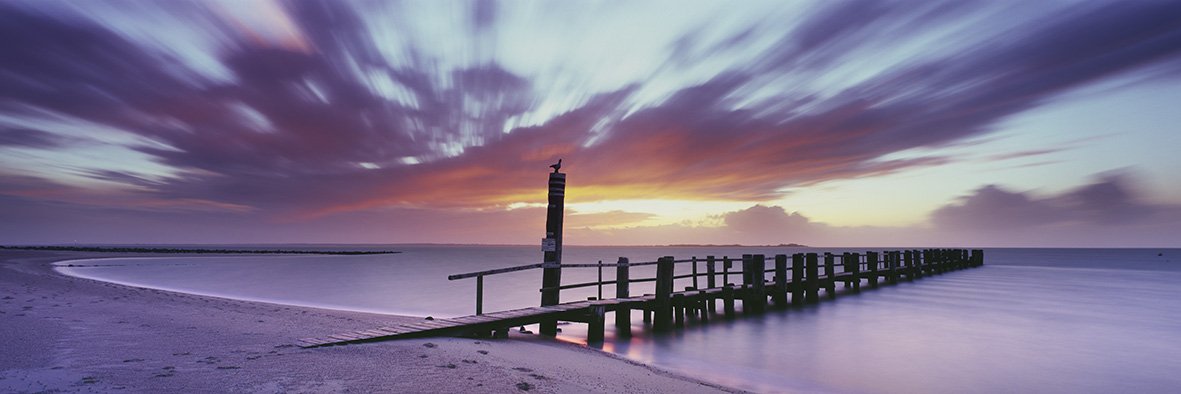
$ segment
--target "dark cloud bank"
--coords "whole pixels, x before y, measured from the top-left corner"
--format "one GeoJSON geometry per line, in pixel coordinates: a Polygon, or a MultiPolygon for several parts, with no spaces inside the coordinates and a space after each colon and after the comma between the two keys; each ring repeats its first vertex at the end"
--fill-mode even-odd
{"type": "MultiPolygon", "coordinates": [[[[397,223],[430,222],[440,238],[466,239],[455,228],[483,228],[508,219],[534,224],[537,214],[529,210],[479,211],[518,201],[540,201],[539,175],[555,157],[564,157],[582,194],[571,192],[571,199],[585,201],[606,198],[689,198],[767,201],[788,187],[947,163],[951,157],[880,160],[889,153],[950,143],[989,132],[998,121],[1041,105],[1063,91],[1148,65],[1177,62],[1181,47],[1181,2],[1118,2],[1088,5],[1062,17],[1009,30],[984,43],[935,58],[920,58],[825,98],[785,95],[736,110],[733,99],[769,75],[809,72],[833,66],[855,51],[862,36],[919,34],[944,18],[957,18],[971,3],[916,7],[914,2],[837,2],[818,10],[749,66],[723,72],[695,86],[685,87],[661,103],[623,117],[637,86],[600,94],[543,124],[502,133],[505,122],[534,108],[533,83],[494,64],[448,71],[452,86],[439,86],[432,67],[390,67],[347,2],[287,2],[290,13],[315,50],[308,52],[261,45],[240,37],[220,55],[234,82],[211,82],[176,70],[175,61],[125,39],[100,23],[45,14],[22,5],[0,4],[0,36],[21,38],[0,41],[0,114],[34,117],[46,110],[139,135],[160,144],[133,147],[179,172],[150,182],[132,174],[93,172],[89,177],[138,186],[117,199],[45,180],[3,174],[4,230],[15,239],[66,241],[73,237],[104,242],[100,229],[113,223],[127,229],[124,238],[154,235],[162,241],[184,239],[182,234],[205,234],[217,241],[237,239],[223,229],[236,228],[261,240],[339,240],[321,237],[349,226],[397,227],[397,223]],[[398,82],[416,96],[417,106],[381,98],[348,69],[355,63],[398,82]],[[462,96],[474,97],[486,104],[480,114],[465,113],[462,96]],[[462,154],[446,154],[439,146],[465,144],[462,154]],[[257,112],[265,122],[242,115],[241,106],[257,112]],[[608,126],[603,135],[590,132],[604,120],[608,126]],[[397,160],[415,157],[423,163],[410,165],[397,160]],[[381,169],[366,169],[357,163],[375,163],[381,169]]],[[[1105,228],[1157,228],[1176,218],[1175,209],[1134,202],[1122,178],[1108,178],[1089,187],[1049,199],[989,186],[931,215],[936,229],[994,234],[998,243],[1018,228],[1051,244],[1064,243],[1078,231],[1095,233],[1105,228]]],[[[779,230],[834,244],[847,232],[905,241],[886,229],[840,229],[820,225],[776,207],[758,206],[724,216],[725,228],[737,234],[779,230]]],[[[0,145],[59,150],[73,143],[49,130],[0,129],[0,145]]],[[[495,31],[496,12],[481,5],[472,19],[473,32],[495,31]]],[[[689,52],[675,52],[670,64],[695,62],[689,52]]],[[[727,42],[740,46],[751,32],[744,32],[727,42]]],[[[1175,245],[1175,240],[1143,234],[1150,239],[1175,245]]]]}

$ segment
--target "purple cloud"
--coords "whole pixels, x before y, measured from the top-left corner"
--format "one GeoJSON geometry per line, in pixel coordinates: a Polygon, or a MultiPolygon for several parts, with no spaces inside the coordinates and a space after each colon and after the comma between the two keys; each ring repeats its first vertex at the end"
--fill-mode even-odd
{"type": "MultiPolygon", "coordinates": [[[[168,54],[128,37],[113,20],[56,15],[51,6],[0,3],[0,35],[22,39],[0,41],[0,117],[30,119],[54,116],[122,132],[153,143],[127,146],[176,171],[157,178],[110,170],[82,171],[83,176],[136,187],[119,201],[196,201],[208,207],[249,208],[276,217],[307,217],[380,208],[480,208],[540,199],[537,175],[554,158],[565,157],[581,194],[572,189],[571,200],[663,197],[765,201],[778,197],[784,188],[943,164],[957,159],[939,156],[887,160],[890,154],[916,148],[939,146],[986,134],[1003,120],[1047,103],[1063,92],[1148,66],[1179,63],[1181,50],[1181,3],[1149,2],[1087,4],[1055,18],[1016,25],[985,40],[913,57],[835,90],[788,89],[756,101],[754,91],[784,76],[808,80],[875,49],[866,44],[870,38],[907,38],[930,33],[976,13],[980,5],[971,2],[928,5],[887,2],[823,3],[792,28],[749,27],[715,43],[700,35],[684,34],[666,67],[686,67],[716,59],[715,52],[751,47],[769,33],[777,44],[756,50],[749,64],[733,65],[671,90],[667,97],[644,99],[644,81],[605,91],[589,91],[568,108],[545,117],[547,81],[493,61],[443,68],[420,44],[404,47],[405,64],[392,65],[381,40],[368,27],[362,3],[300,1],[285,4],[284,13],[299,31],[300,46],[269,42],[197,9],[196,28],[221,43],[216,58],[229,76],[223,80],[208,77],[168,54]]],[[[1057,219],[1066,205],[1091,222],[1114,222],[1146,213],[1113,182],[1051,203],[991,187],[936,215],[938,224],[984,222],[986,227],[1057,219]]],[[[65,149],[73,143],[48,130],[12,129],[0,132],[0,146],[65,149]]],[[[480,2],[465,19],[474,35],[497,35],[502,13],[497,4],[480,2]]],[[[785,222],[761,223],[736,212],[736,228],[788,225],[804,218],[788,215],[785,222]]],[[[31,196],[24,183],[2,188],[12,195],[31,196]]]]}

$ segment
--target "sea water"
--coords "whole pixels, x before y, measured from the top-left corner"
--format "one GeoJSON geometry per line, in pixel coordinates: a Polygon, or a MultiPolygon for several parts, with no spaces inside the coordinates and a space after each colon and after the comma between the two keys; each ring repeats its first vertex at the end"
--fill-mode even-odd
{"type": "MultiPolygon", "coordinates": [[[[986,265],[869,290],[808,306],[727,321],[719,317],[666,334],[652,334],[636,313],[632,338],[616,338],[610,330],[602,349],[639,361],[717,383],[755,391],[988,393],[1003,392],[1175,392],[1181,381],[1181,249],[986,249],[986,265]]],[[[190,256],[110,259],[64,262],[57,268],[67,274],[137,286],[248,300],[347,310],[423,316],[447,317],[474,314],[475,279],[448,281],[447,275],[536,263],[541,254],[537,247],[399,245],[369,248],[399,250],[404,253],[379,255],[253,255],[226,257],[190,256]]],[[[877,249],[736,248],[718,247],[569,247],[564,252],[563,263],[612,263],[622,255],[637,263],[668,255],[681,258],[759,253],[770,255],[803,252],[861,252],[877,249]]],[[[504,310],[538,305],[539,269],[485,277],[484,311],[504,310]]],[[[597,281],[600,273],[594,268],[565,268],[563,284],[597,281]]],[[[599,296],[595,286],[561,292],[564,303],[599,296]]],[[[562,339],[577,342],[585,339],[585,324],[562,325],[562,339]]],[[[652,266],[631,268],[632,278],[654,276],[652,266]]],[[[632,284],[631,294],[653,293],[651,282],[632,284]]],[[[614,279],[614,267],[602,271],[603,280],[614,279]]],[[[688,278],[676,282],[677,289],[693,285],[688,278]]],[[[614,296],[614,286],[605,286],[603,296],[614,296]]],[[[689,266],[680,264],[677,274],[689,272],[689,266]]]]}

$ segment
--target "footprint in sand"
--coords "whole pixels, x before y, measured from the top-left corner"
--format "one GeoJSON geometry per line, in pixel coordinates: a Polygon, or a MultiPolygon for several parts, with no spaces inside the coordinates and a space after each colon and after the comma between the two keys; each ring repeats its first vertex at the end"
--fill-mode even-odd
{"type": "Polygon", "coordinates": [[[522,367],[517,367],[512,369],[523,372],[533,372],[533,370],[528,368],[522,367]]]}
{"type": "Polygon", "coordinates": [[[532,374],[528,375],[538,380],[548,380],[548,377],[538,374],[532,374]]]}
{"type": "Polygon", "coordinates": [[[123,363],[140,362],[145,361],[144,359],[138,358],[135,358],[131,359],[126,359],[122,361],[123,363]]]}
{"type": "Polygon", "coordinates": [[[524,391],[528,391],[535,387],[531,384],[526,382],[521,382],[516,384],[516,387],[520,390],[524,391]]]}
{"type": "Polygon", "coordinates": [[[427,342],[429,343],[424,343],[423,346],[429,348],[433,348],[437,347],[437,345],[433,343],[427,342]]]}
{"type": "Polygon", "coordinates": [[[163,368],[162,367],[163,372],[160,372],[153,375],[153,377],[170,377],[174,376],[175,372],[175,367],[171,366],[167,366],[163,368]]]}
{"type": "Polygon", "coordinates": [[[473,364],[477,364],[477,361],[473,360],[463,359],[464,360],[460,360],[464,363],[473,364]]]}
{"type": "Polygon", "coordinates": [[[476,351],[480,354],[485,355],[489,354],[489,352],[485,350],[478,350],[480,351],[476,351]]]}

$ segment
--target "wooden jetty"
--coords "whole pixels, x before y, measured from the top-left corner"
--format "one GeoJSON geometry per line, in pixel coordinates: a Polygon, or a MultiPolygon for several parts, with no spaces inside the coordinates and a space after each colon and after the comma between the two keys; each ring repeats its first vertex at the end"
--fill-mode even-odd
{"type": "Polygon", "coordinates": [[[511,327],[560,321],[582,322],[588,324],[588,343],[603,341],[607,313],[613,313],[616,336],[631,335],[631,310],[641,310],[645,322],[651,322],[652,331],[663,332],[682,327],[691,319],[703,324],[716,317],[734,318],[737,313],[750,314],[765,313],[769,307],[779,309],[819,303],[822,288],[827,298],[836,298],[838,282],[851,293],[882,285],[914,280],[955,270],[983,265],[983,250],[927,249],[837,254],[800,253],[775,255],[747,254],[739,258],[707,256],[678,260],[668,255],[655,261],[633,263],[622,257],[614,264],[533,264],[449,276],[450,280],[476,278],[476,314],[454,318],[429,320],[300,340],[298,345],[304,348],[428,336],[506,336],[511,327]],[[488,313],[483,313],[483,279],[488,276],[526,270],[555,269],[598,268],[599,281],[562,285],[558,282],[543,283],[542,293],[556,296],[562,290],[597,286],[599,297],[587,300],[488,313]],[[630,283],[655,282],[655,293],[632,296],[630,283]],[[632,278],[631,268],[655,264],[655,277],[632,278]],[[602,268],[616,268],[615,279],[602,280],[602,268]],[[603,299],[602,286],[615,286],[615,297],[603,299]],[[677,280],[690,285],[679,291],[674,286],[677,280]],[[740,284],[729,283],[731,277],[742,280],[740,284]],[[740,269],[731,268],[736,261],[741,264],[740,269]],[[677,272],[678,265],[687,268],[677,272]]]}
{"type": "Polygon", "coordinates": [[[588,342],[603,341],[607,312],[613,313],[617,336],[630,336],[632,310],[643,310],[643,320],[659,333],[684,326],[687,318],[705,322],[717,315],[718,300],[722,303],[723,316],[732,319],[739,310],[745,314],[763,313],[769,305],[775,308],[813,304],[820,301],[820,288],[829,299],[836,296],[836,283],[842,283],[853,292],[859,292],[864,285],[876,289],[882,282],[889,284],[983,264],[983,250],[935,249],[832,254],[802,253],[773,255],[745,254],[738,258],[710,256],[678,260],[670,255],[651,262],[631,263],[623,256],[615,264],[563,264],[562,259],[563,213],[566,179],[559,160],[549,175],[546,236],[542,241],[542,263],[525,265],[449,276],[449,280],[476,278],[475,315],[446,319],[435,319],[300,340],[300,347],[315,347],[421,336],[506,336],[510,327],[539,323],[540,335],[556,336],[558,320],[588,323],[588,342]],[[543,269],[540,306],[483,314],[483,277],[532,269],[543,269]],[[597,267],[598,281],[561,285],[561,270],[597,267]],[[597,297],[583,301],[560,303],[560,291],[598,286],[597,297]],[[632,296],[630,283],[655,282],[655,293],[632,296]],[[652,265],[657,269],[654,277],[632,278],[630,268],[652,265]],[[616,270],[615,280],[603,281],[602,269],[613,266],[616,270]],[[615,298],[603,298],[602,286],[615,286],[615,298]],[[676,290],[676,280],[692,283],[681,291],[676,290]],[[690,266],[689,273],[677,273],[677,265],[690,266]],[[734,262],[741,262],[741,270],[731,270],[734,262]],[[741,284],[730,283],[730,276],[741,279],[741,284]]]}

